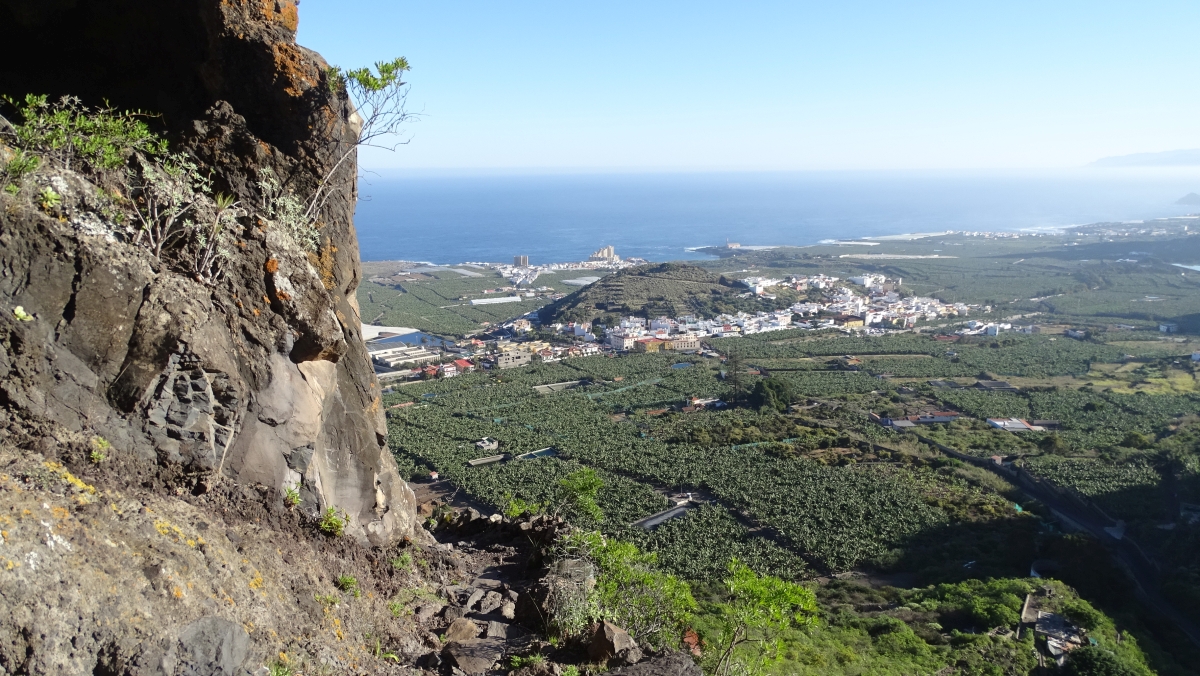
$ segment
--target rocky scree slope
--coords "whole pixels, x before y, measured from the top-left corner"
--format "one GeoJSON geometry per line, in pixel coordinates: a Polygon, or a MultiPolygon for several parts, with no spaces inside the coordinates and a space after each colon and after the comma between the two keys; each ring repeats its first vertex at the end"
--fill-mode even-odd
{"type": "Polygon", "coordinates": [[[564,676],[570,664],[627,676],[701,676],[689,656],[654,652],[636,645],[625,631],[606,623],[575,639],[555,645],[542,640],[550,590],[584,590],[592,579],[570,566],[564,575],[543,553],[570,529],[559,519],[540,517],[510,519],[437,503],[424,503],[419,510],[437,525],[436,538],[367,549],[351,538],[315,537],[302,514],[270,496],[266,486],[239,486],[227,481],[200,496],[130,486],[104,466],[74,461],[94,449],[91,437],[59,429],[58,461],[26,450],[0,446],[0,604],[11,612],[0,623],[0,672],[16,674],[190,675],[411,674],[502,674],[517,656],[531,664],[510,673],[520,676],[564,676]]]}

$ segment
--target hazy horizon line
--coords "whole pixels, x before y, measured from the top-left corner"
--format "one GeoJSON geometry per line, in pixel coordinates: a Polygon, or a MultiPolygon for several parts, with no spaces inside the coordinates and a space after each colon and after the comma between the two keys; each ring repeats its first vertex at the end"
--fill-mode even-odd
{"type": "Polygon", "coordinates": [[[789,174],[953,174],[957,173],[978,174],[1043,174],[1084,173],[1100,175],[1139,174],[1200,174],[1200,165],[1118,166],[1100,166],[1089,164],[1067,167],[883,168],[766,169],[744,168],[623,167],[545,167],[525,166],[503,167],[376,167],[360,164],[359,170],[368,175],[628,175],[646,174],[667,175],[718,175],[739,174],[743,175],[764,174],[780,175],[789,174]]]}

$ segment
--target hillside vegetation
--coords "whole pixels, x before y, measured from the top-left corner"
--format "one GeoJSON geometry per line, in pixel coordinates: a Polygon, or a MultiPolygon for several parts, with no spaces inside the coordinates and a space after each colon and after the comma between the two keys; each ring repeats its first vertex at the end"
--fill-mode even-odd
{"type": "Polygon", "coordinates": [[[662,263],[636,267],[607,276],[542,309],[538,314],[544,322],[590,321],[606,316],[614,317],[631,315],[645,317],[693,315],[709,317],[719,314],[747,310],[767,309],[762,300],[737,297],[747,289],[737,282],[699,267],[680,263],[662,263]]]}

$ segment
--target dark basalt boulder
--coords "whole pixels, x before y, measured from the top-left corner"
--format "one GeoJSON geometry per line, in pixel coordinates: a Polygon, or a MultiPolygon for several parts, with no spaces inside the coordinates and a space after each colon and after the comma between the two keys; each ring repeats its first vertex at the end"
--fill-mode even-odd
{"type": "Polygon", "coordinates": [[[670,653],[651,658],[634,665],[616,669],[608,672],[611,676],[703,676],[703,672],[690,657],[682,653],[670,653]]]}

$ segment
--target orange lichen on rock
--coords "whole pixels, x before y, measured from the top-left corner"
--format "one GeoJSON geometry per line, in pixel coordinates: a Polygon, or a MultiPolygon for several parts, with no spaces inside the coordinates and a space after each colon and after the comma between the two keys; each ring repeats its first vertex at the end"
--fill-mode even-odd
{"type": "Polygon", "coordinates": [[[291,96],[298,97],[302,96],[305,91],[317,85],[320,78],[320,73],[314,64],[306,58],[296,45],[285,43],[277,43],[272,45],[276,69],[276,77],[284,79],[286,85],[284,91],[291,96]]]}
{"type": "Polygon", "coordinates": [[[259,0],[258,5],[262,17],[269,21],[279,23],[290,31],[296,31],[298,27],[298,3],[293,0],[259,0]]]}
{"type": "Polygon", "coordinates": [[[296,31],[298,28],[299,17],[298,16],[298,8],[294,5],[286,4],[280,14],[280,22],[291,31],[296,31]]]}
{"type": "Polygon", "coordinates": [[[266,272],[273,274],[277,272],[279,268],[279,263],[277,259],[272,258],[267,261],[265,265],[266,272]]]}
{"type": "Polygon", "coordinates": [[[315,265],[323,284],[327,290],[333,290],[336,286],[335,276],[334,272],[336,264],[334,253],[329,246],[325,246],[320,252],[318,260],[315,265]]]}

